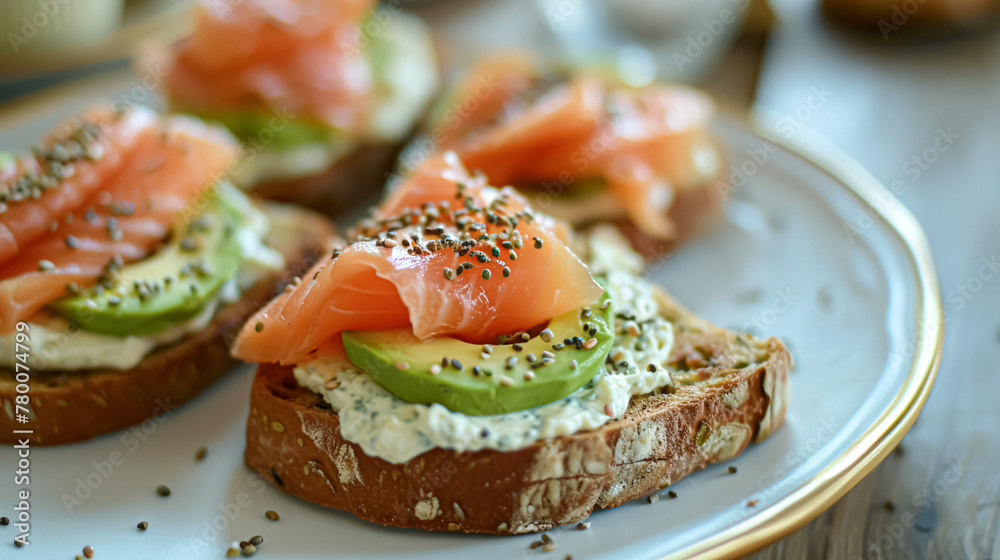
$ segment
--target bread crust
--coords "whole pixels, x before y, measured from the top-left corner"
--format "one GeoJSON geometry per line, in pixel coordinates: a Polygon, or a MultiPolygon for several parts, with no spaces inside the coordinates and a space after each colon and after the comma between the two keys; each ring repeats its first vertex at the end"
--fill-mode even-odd
{"type": "Polygon", "coordinates": [[[648,261],[654,260],[674,250],[699,234],[720,217],[724,200],[723,191],[714,178],[697,186],[680,190],[667,211],[667,217],[677,233],[670,239],[662,239],[646,235],[630,220],[624,218],[614,221],[615,224],[629,240],[635,250],[648,261]]]}
{"type": "Polygon", "coordinates": [[[381,195],[388,174],[403,144],[367,144],[360,145],[344,156],[335,160],[327,170],[317,174],[292,179],[261,182],[252,187],[253,194],[270,200],[293,203],[330,216],[337,216],[365,202],[369,205],[381,195]]]}
{"type": "Polygon", "coordinates": [[[661,312],[678,326],[671,362],[689,368],[674,379],[686,382],[705,378],[707,383],[678,386],[672,393],[634,396],[625,415],[596,430],[544,440],[515,451],[486,450],[466,452],[435,448],[399,465],[369,455],[341,436],[338,415],[317,395],[297,385],[291,367],[261,364],[253,382],[245,459],[248,466],[286,492],[321,505],[349,511],[364,519],[388,526],[502,535],[535,532],[582,520],[596,508],[610,508],[658,490],[699,468],[736,456],[752,441],[762,441],[783,423],[787,404],[787,377],[792,364],[788,349],[777,339],[760,340],[722,330],[698,319],[660,292],[661,312]]]}
{"type": "Polygon", "coordinates": [[[102,434],[137,425],[150,418],[167,413],[197,395],[240,362],[230,356],[229,343],[246,318],[272,297],[279,282],[289,280],[293,271],[302,272],[325,240],[333,235],[333,229],[326,219],[307,211],[282,207],[267,207],[269,213],[295,213],[297,226],[278,247],[288,262],[287,272],[266,277],[244,292],[240,300],[221,308],[206,328],[171,345],[155,350],[132,369],[64,372],[32,371],[30,381],[30,423],[21,425],[14,422],[15,381],[13,372],[0,368],[0,401],[4,409],[0,416],[0,441],[11,444],[17,440],[13,430],[32,429],[31,440],[33,445],[57,445],[87,440],[102,434]]]}

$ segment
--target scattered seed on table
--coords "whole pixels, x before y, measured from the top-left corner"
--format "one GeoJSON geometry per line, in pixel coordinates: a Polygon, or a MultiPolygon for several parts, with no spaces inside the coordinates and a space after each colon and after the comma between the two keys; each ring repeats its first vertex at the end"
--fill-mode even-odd
{"type": "Polygon", "coordinates": [[[169,487],[165,485],[159,485],[156,489],[157,494],[162,497],[166,497],[171,495],[171,491],[169,487]]]}
{"type": "Polygon", "coordinates": [[[276,512],[272,510],[269,510],[265,512],[265,517],[270,520],[273,521],[277,521],[281,518],[280,517],[277,512],[276,512]]]}

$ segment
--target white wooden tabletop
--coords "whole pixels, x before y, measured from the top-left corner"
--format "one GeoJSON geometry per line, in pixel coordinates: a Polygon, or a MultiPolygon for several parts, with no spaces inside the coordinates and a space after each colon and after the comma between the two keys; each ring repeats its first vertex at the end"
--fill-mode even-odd
{"type": "Polygon", "coordinates": [[[1000,559],[1000,226],[1000,38],[997,34],[911,43],[898,36],[863,38],[826,25],[813,2],[781,0],[773,2],[781,20],[769,43],[759,84],[756,106],[780,115],[805,117],[804,124],[821,133],[871,170],[918,217],[930,239],[941,283],[946,317],[945,349],[937,381],[926,407],[900,448],[831,509],[807,526],[759,553],[753,558],[953,558],[1000,559]],[[814,91],[825,91],[825,100],[808,105],[814,91]]]}

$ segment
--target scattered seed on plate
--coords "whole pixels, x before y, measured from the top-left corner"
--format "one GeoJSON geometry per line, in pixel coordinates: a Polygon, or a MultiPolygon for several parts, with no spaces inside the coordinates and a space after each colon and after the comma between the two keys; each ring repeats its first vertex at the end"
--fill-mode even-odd
{"type": "Polygon", "coordinates": [[[588,521],[586,522],[581,522],[577,524],[576,529],[579,530],[585,530],[590,528],[591,524],[592,523],[588,521]]]}
{"type": "Polygon", "coordinates": [[[736,474],[737,472],[737,467],[733,466],[729,466],[728,468],[728,472],[731,474],[736,474]]]}
{"type": "Polygon", "coordinates": [[[148,529],[148,522],[144,521],[142,521],[137,524],[137,528],[142,531],[144,531],[148,529]]]}
{"type": "Polygon", "coordinates": [[[269,510],[265,512],[265,517],[270,520],[273,521],[278,521],[280,518],[277,512],[276,512],[272,510],[269,510]]]}
{"type": "Polygon", "coordinates": [[[758,499],[753,499],[746,502],[747,507],[752,507],[756,505],[759,501],[758,499]]]}
{"type": "Polygon", "coordinates": [[[171,491],[169,487],[165,485],[159,485],[156,489],[157,494],[162,497],[166,497],[171,495],[171,491]]]}
{"type": "Polygon", "coordinates": [[[547,544],[541,547],[542,552],[550,552],[554,550],[556,546],[553,542],[552,544],[547,544]]]}
{"type": "Polygon", "coordinates": [[[530,549],[536,549],[544,545],[543,541],[537,540],[532,542],[529,546],[530,549]]]}
{"type": "Polygon", "coordinates": [[[545,544],[551,544],[553,541],[551,537],[547,534],[546,533],[542,533],[540,537],[541,537],[542,542],[545,544]]]}
{"type": "Polygon", "coordinates": [[[5,526],[9,525],[9,518],[5,516],[4,517],[0,517],[0,526],[5,526]]]}
{"type": "Polygon", "coordinates": [[[259,535],[255,535],[249,540],[250,544],[252,544],[256,546],[258,546],[263,542],[263,538],[259,535]]]}
{"type": "Polygon", "coordinates": [[[82,551],[85,558],[90,559],[94,557],[94,550],[92,546],[88,545],[84,547],[82,551]]]}
{"type": "Polygon", "coordinates": [[[240,550],[234,547],[230,547],[232,548],[229,548],[226,554],[227,559],[228,558],[232,558],[239,557],[240,555],[240,550]]]}
{"type": "Polygon", "coordinates": [[[242,548],[242,552],[245,557],[249,557],[254,555],[257,551],[256,547],[252,544],[247,543],[247,546],[242,548]]]}
{"type": "Polygon", "coordinates": [[[668,497],[674,499],[672,498],[677,498],[677,494],[676,492],[671,490],[672,491],[668,491],[668,497]]]}
{"type": "Polygon", "coordinates": [[[654,493],[647,496],[647,499],[646,497],[648,503],[654,503],[658,501],[659,499],[659,495],[654,493]]]}
{"type": "Polygon", "coordinates": [[[200,447],[196,452],[195,457],[196,461],[200,461],[204,460],[207,455],[207,448],[205,447],[200,447]]]}

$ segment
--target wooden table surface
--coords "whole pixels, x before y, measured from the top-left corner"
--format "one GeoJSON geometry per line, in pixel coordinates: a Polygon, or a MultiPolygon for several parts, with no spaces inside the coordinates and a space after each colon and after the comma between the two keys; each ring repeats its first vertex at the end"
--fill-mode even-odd
{"type": "Polygon", "coordinates": [[[773,1],[781,22],[771,36],[757,90],[756,107],[793,115],[815,87],[829,92],[829,99],[809,114],[807,125],[821,133],[869,168],[885,184],[900,187],[899,199],[918,217],[930,239],[942,287],[946,329],[943,359],[935,387],[920,417],[899,448],[839,502],[808,525],[751,558],[963,558],[1000,560],[1000,37],[996,34],[914,42],[895,35],[863,37],[832,28],[823,22],[813,2],[773,1]]]}

